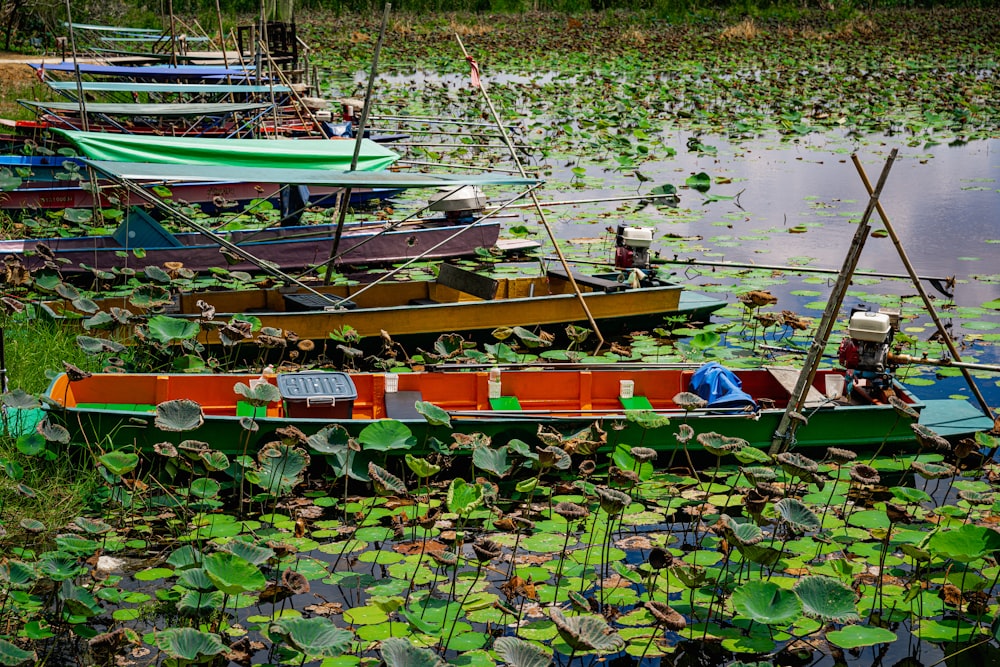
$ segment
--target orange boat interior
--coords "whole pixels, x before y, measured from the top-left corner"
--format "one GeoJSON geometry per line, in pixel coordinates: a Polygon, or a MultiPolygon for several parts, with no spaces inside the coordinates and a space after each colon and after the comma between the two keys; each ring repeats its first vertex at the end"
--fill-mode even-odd
{"type": "MultiPolygon", "coordinates": [[[[461,413],[512,412],[567,414],[592,413],[620,413],[627,409],[680,410],[673,400],[679,392],[687,391],[693,369],[602,370],[544,370],[404,373],[396,374],[362,373],[349,375],[356,397],[349,390],[338,396],[292,397],[255,409],[235,390],[235,386],[261,380],[257,375],[209,375],[103,374],[72,382],[63,374],[53,383],[48,396],[68,408],[108,409],[148,412],[161,402],[182,398],[196,401],[207,415],[375,419],[384,418],[422,418],[412,408],[416,401],[427,401],[459,417],[461,413]]],[[[743,389],[765,408],[785,409],[791,395],[790,376],[767,370],[738,371],[743,389]]],[[[808,400],[833,405],[826,398],[827,375],[843,377],[838,371],[820,370],[815,378],[808,400]]],[[[272,384],[278,384],[276,375],[260,376],[272,384]]],[[[899,397],[911,403],[911,396],[903,394],[899,397]]],[[[322,377],[323,372],[310,372],[322,377]]]]}

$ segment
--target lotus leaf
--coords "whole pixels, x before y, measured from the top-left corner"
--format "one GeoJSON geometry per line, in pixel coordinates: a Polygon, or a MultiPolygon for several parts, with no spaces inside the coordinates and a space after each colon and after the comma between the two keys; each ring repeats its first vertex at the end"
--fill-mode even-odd
{"type": "Polygon", "coordinates": [[[5,639],[0,639],[0,664],[11,667],[15,667],[29,661],[36,662],[37,656],[34,651],[27,651],[22,649],[5,639]]]}
{"type": "Polygon", "coordinates": [[[61,581],[74,578],[83,572],[86,568],[80,564],[76,558],[68,554],[57,551],[51,551],[42,554],[37,563],[37,571],[42,574],[55,581],[61,581]]]}
{"type": "Polygon", "coordinates": [[[420,478],[425,479],[437,474],[441,470],[441,466],[434,464],[423,458],[414,456],[410,454],[406,454],[404,458],[410,470],[420,478]]]}
{"type": "Polygon", "coordinates": [[[1000,533],[993,529],[988,527],[966,524],[957,529],[951,530],[940,530],[932,535],[926,545],[928,551],[935,556],[942,558],[948,558],[962,562],[969,562],[980,558],[987,557],[1000,549],[1000,533]]]}
{"type": "Polygon", "coordinates": [[[278,387],[267,382],[251,382],[251,384],[237,383],[234,387],[234,392],[238,395],[244,398],[245,401],[252,406],[259,407],[265,406],[269,403],[280,401],[282,397],[278,387]]]}
{"type": "Polygon", "coordinates": [[[746,617],[768,625],[786,626],[795,622],[802,616],[803,604],[799,597],[791,591],[782,588],[773,582],[761,580],[752,580],[742,584],[733,591],[731,600],[737,612],[746,617]]]}
{"type": "Polygon", "coordinates": [[[557,608],[551,608],[549,614],[563,640],[574,650],[593,650],[601,654],[614,653],[624,648],[625,643],[624,639],[611,629],[608,624],[603,618],[591,615],[567,617],[557,608]]]}
{"type": "Polygon", "coordinates": [[[26,588],[32,586],[36,578],[36,574],[33,566],[23,562],[14,560],[10,560],[0,564],[0,580],[9,584],[12,588],[19,589],[26,588]]]}
{"type": "Polygon", "coordinates": [[[460,478],[455,478],[450,485],[447,493],[446,502],[449,511],[458,514],[465,514],[482,504],[484,500],[483,489],[481,485],[475,484],[469,484],[460,478]]]}
{"type": "Polygon", "coordinates": [[[932,497],[925,491],[911,487],[903,487],[898,486],[889,488],[894,497],[904,502],[915,504],[931,501],[932,497]]]}
{"type": "Polygon", "coordinates": [[[376,493],[381,496],[392,495],[405,495],[407,492],[405,486],[401,480],[373,462],[369,462],[368,467],[369,476],[375,488],[376,493]]]}
{"type": "Polygon", "coordinates": [[[276,443],[269,443],[259,452],[258,457],[260,463],[254,472],[253,481],[271,494],[279,496],[288,494],[295,486],[302,482],[303,476],[309,465],[310,458],[302,448],[276,443]]]}
{"type": "Polygon", "coordinates": [[[216,655],[224,652],[229,649],[221,640],[217,634],[199,631],[193,628],[185,627],[170,628],[157,632],[154,640],[158,648],[172,658],[177,658],[185,660],[197,660],[202,657],[216,655]]]}
{"type": "Polygon", "coordinates": [[[494,645],[497,654],[511,667],[548,667],[552,661],[552,653],[537,645],[515,637],[505,636],[497,639],[494,645]]]}
{"type": "Polygon", "coordinates": [[[52,442],[64,444],[68,444],[70,440],[70,433],[66,428],[60,424],[52,423],[48,419],[44,419],[37,425],[37,432],[43,437],[46,442],[52,442]]]}
{"type": "Polygon", "coordinates": [[[225,600],[225,595],[221,592],[216,590],[210,591],[200,591],[190,590],[183,593],[175,602],[178,612],[186,616],[197,617],[202,617],[210,615],[221,609],[225,600]]]}
{"type": "Polygon", "coordinates": [[[507,447],[505,446],[494,449],[488,446],[481,446],[473,449],[473,464],[477,467],[493,474],[499,477],[505,476],[510,470],[512,465],[507,458],[507,447]]]}
{"type": "Polygon", "coordinates": [[[101,613],[102,610],[95,597],[85,588],[77,586],[67,579],[62,581],[59,592],[59,596],[69,613],[75,616],[87,618],[91,618],[101,613]]]}
{"type": "Polygon", "coordinates": [[[117,353],[122,351],[126,348],[123,344],[107,339],[90,337],[90,336],[79,335],[76,339],[77,344],[86,352],[90,354],[117,353]]]}
{"type": "Polygon", "coordinates": [[[203,566],[207,574],[218,589],[228,595],[235,595],[263,589],[267,582],[264,576],[257,566],[234,554],[221,551],[205,556],[203,566]]]}
{"type": "Polygon", "coordinates": [[[43,435],[37,432],[23,433],[17,437],[16,444],[18,451],[27,456],[37,456],[46,450],[46,441],[43,435]]]}
{"type": "Polygon", "coordinates": [[[338,424],[334,424],[325,427],[316,433],[308,437],[307,444],[315,451],[322,454],[332,454],[347,447],[350,440],[350,435],[344,427],[338,424]]]}
{"type": "Polygon", "coordinates": [[[860,621],[856,606],[856,597],[854,591],[839,580],[831,577],[814,575],[801,578],[795,585],[794,590],[801,600],[806,614],[825,622],[844,623],[860,621]]]}
{"type": "Polygon", "coordinates": [[[443,667],[447,664],[435,653],[428,649],[415,647],[408,639],[395,637],[384,640],[381,646],[383,660],[387,667],[443,667]]]}
{"type": "Polygon", "coordinates": [[[383,419],[370,424],[363,429],[358,436],[358,441],[365,450],[382,452],[403,449],[412,449],[417,443],[416,438],[412,435],[412,431],[403,423],[393,419],[383,419]]]}
{"type": "Polygon", "coordinates": [[[2,395],[2,404],[7,407],[24,410],[38,409],[41,405],[37,397],[19,388],[16,388],[2,395]]]}
{"type": "Polygon", "coordinates": [[[190,568],[182,571],[178,574],[177,580],[180,585],[193,590],[207,592],[215,590],[215,584],[203,568],[190,568]]]}
{"type": "Polygon", "coordinates": [[[435,426],[442,426],[451,427],[451,418],[448,412],[438,406],[428,402],[422,401],[415,401],[414,408],[418,413],[422,415],[429,424],[435,426]]]}
{"type": "Polygon", "coordinates": [[[767,453],[755,447],[745,446],[733,452],[735,457],[742,464],[758,463],[762,464],[771,463],[772,457],[767,453]]]}
{"type": "Polygon", "coordinates": [[[942,479],[954,476],[957,470],[949,464],[945,463],[938,464],[920,461],[914,461],[911,466],[919,475],[925,479],[942,479]]]}
{"type": "Polygon", "coordinates": [[[201,407],[197,402],[187,399],[176,399],[160,403],[156,408],[155,425],[161,430],[171,432],[180,432],[193,430],[203,426],[204,418],[201,407]]]}
{"type": "Polygon", "coordinates": [[[811,530],[817,530],[821,528],[821,523],[819,517],[807,506],[799,500],[792,498],[785,498],[775,504],[775,508],[781,517],[795,533],[799,533],[811,530]]]}
{"type": "Polygon", "coordinates": [[[849,650],[886,643],[891,643],[897,639],[896,634],[890,630],[875,626],[850,625],[842,629],[828,632],[826,636],[827,640],[836,646],[849,650]]]}
{"type": "Polygon", "coordinates": [[[199,478],[193,480],[189,488],[192,495],[198,498],[215,498],[221,489],[221,484],[216,480],[209,478],[199,478]]]}
{"type": "Polygon", "coordinates": [[[328,618],[321,616],[315,616],[308,618],[286,618],[278,620],[270,626],[269,633],[279,635],[291,646],[306,656],[315,657],[336,657],[343,653],[354,639],[354,634],[347,630],[339,628],[328,618]]]}
{"type": "Polygon", "coordinates": [[[199,453],[199,458],[208,471],[224,471],[229,469],[231,464],[229,459],[225,453],[215,450],[210,450],[199,453]]]}
{"type": "Polygon", "coordinates": [[[200,331],[200,326],[195,322],[188,320],[162,315],[157,315],[150,318],[147,325],[150,336],[162,345],[167,345],[172,343],[196,338],[200,331]]]}

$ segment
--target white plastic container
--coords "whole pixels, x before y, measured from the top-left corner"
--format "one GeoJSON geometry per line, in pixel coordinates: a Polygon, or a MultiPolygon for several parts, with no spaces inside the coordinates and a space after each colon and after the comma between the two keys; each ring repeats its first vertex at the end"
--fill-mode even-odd
{"type": "Polygon", "coordinates": [[[394,393],[398,392],[398,386],[399,378],[398,374],[391,373],[384,374],[385,393],[394,393]]]}
{"type": "Polygon", "coordinates": [[[634,394],[634,380],[620,380],[620,398],[626,399],[633,398],[634,394]]]}
{"type": "Polygon", "coordinates": [[[825,385],[825,395],[832,400],[838,400],[843,394],[845,384],[845,380],[844,376],[836,374],[829,374],[824,377],[825,385]]]}
{"type": "Polygon", "coordinates": [[[488,397],[491,399],[500,398],[502,394],[501,391],[501,382],[497,381],[490,381],[488,384],[488,397]]]}

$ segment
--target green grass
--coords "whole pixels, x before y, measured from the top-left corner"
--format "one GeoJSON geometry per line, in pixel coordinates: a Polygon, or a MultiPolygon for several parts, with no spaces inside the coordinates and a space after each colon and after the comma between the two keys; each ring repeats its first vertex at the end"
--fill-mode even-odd
{"type": "Polygon", "coordinates": [[[50,382],[49,374],[54,370],[62,370],[64,361],[93,372],[101,369],[101,361],[86,354],[76,343],[77,332],[50,321],[35,320],[27,324],[10,317],[4,328],[4,340],[8,385],[11,389],[18,388],[32,394],[43,392],[50,382]]]}

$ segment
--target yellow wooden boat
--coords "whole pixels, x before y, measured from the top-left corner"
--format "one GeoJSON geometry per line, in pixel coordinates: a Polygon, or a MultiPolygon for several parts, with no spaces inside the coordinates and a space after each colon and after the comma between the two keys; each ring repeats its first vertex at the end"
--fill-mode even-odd
{"type": "MultiPolygon", "coordinates": [[[[384,331],[397,340],[410,337],[435,338],[443,333],[458,333],[474,338],[500,327],[552,327],[574,323],[587,326],[589,322],[564,270],[550,269],[546,276],[490,278],[444,263],[435,281],[386,282],[369,285],[318,286],[310,289],[261,289],[183,293],[163,305],[139,307],[137,296],[108,298],[94,302],[101,310],[124,309],[136,316],[136,323],[161,314],[199,323],[199,340],[208,344],[220,343],[220,329],[236,320],[251,320],[256,327],[250,338],[269,328],[304,339],[321,340],[350,326],[362,337],[378,337],[384,331]]],[[[598,275],[573,274],[588,308],[603,333],[613,334],[662,325],[667,315],[702,319],[727,304],[723,300],[684,289],[680,284],[652,277],[635,286],[629,284],[630,271],[598,275]]],[[[43,304],[43,311],[56,318],[83,320],[93,314],[77,311],[69,301],[51,301],[43,304]]],[[[224,327],[223,335],[232,336],[231,327],[224,327]]],[[[122,321],[122,311],[116,311],[115,320],[122,321]]]]}

